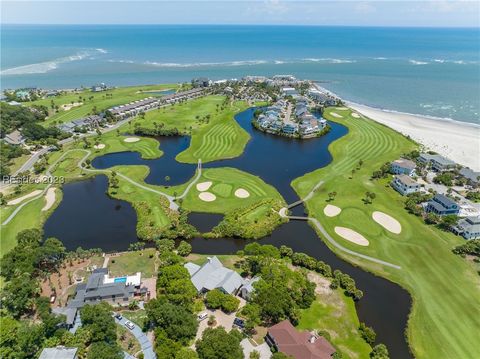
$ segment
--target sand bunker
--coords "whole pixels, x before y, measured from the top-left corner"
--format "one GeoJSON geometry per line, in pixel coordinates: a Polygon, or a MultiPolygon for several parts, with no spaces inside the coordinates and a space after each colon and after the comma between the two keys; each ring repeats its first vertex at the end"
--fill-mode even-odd
{"type": "Polygon", "coordinates": [[[127,138],[126,139],[125,137],[124,142],[131,143],[140,141],[140,138],[136,137],[129,137],[127,138]]]}
{"type": "Polygon", "coordinates": [[[360,115],[357,113],[354,112],[350,115],[352,115],[352,117],[356,118],[360,118],[360,115]]]}
{"type": "Polygon", "coordinates": [[[333,112],[329,113],[334,117],[339,118],[343,118],[343,116],[337,113],[333,112]]]}
{"type": "Polygon", "coordinates": [[[337,234],[344,239],[361,246],[367,246],[369,245],[369,241],[367,239],[357,232],[351,229],[343,227],[335,227],[334,229],[337,234]]]}
{"type": "Polygon", "coordinates": [[[211,187],[212,183],[211,181],[205,181],[207,182],[203,182],[196,184],[196,189],[201,192],[206,191],[211,187]]]}
{"type": "Polygon", "coordinates": [[[208,202],[212,202],[216,200],[216,196],[212,193],[208,192],[202,192],[199,194],[199,198],[203,201],[208,202]]]}
{"type": "Polygon", "coordinates": [[[27,199],[34,197],[38,195],[43,192],[40,190],[36,190],[24,196],[12,200],[7,203],[7,205],[15,205],[20,203],[27,199]]]}
{"type": "Polygon", "coordinates": [[[373,215],[372,216],[373,220],[379,224],[384,228],[389,231],[395,234],[400,234],[402,229],[401,228],[401,224],[394,218],[382,212],[376,211],[371,214],[373,215]]]}
{"type": "Polygon", "coordinates": [[[236,197],[241,198],[248,198],[250,195],[248,191],[242,188],[240,188],[236,190],[234,194],[235,194],[236,197]]]}
{"type": "Polygon", "coordinates": [[[61,105],[61,107],[64,111],[68,111],[74,107],[80,106],[84,104],[81,102],[75,102],[72,104],[67,104],[61,105]]]}
{"type": "Polygon", "coordinates": [[[105,148],[105,144],[100,144],[92,146],[95,148],[93,149],[103,149],[105,148]]]}
{"type": "Polygon", "coordinates": [[[43,206],[42,211],[46,211],[50,209],[53,205],[55,201],[55,190],[57,190],[53,187],[50,187],[47,191],[45,197],[46,203],[44,207],[43,206]]]}
{"type": "Polygon", "coordinates": [[[338,207],[333,205],[327,204],[325,208],[324,209],[324,214],[329,217],[334,217],[340,214],[341,210],[342,209],[338,207]]]}

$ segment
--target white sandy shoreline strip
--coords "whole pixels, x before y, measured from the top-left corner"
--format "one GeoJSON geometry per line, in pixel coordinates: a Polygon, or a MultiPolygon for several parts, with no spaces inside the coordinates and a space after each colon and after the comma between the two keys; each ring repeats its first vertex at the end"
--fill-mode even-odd
{"type": "Polygon", "coordinates": [[[467,123],[451,120],[434,119],[423,116],[378,109],[356,103],[348,102],[348,106],[377,122],[381,123],[405,135],[409,136],[414,140],[427,148],[436,152],[462,165],[467,166],[476,171],[480,171],[480,156],[477,155],[480,151],[480,126],[471,123],[467,123]]]}

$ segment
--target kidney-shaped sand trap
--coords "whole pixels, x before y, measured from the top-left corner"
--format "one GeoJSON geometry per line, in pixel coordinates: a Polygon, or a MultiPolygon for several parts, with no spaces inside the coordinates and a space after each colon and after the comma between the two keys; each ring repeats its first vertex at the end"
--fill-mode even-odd
{"type": "Polygon", "coordinates": [[[208,182],[203,182],[196,184],[196,189],[201,192],[206,191],[211,187],[212,183],[211,181],[206,181],[208,182]]]}
{"type": "Polygon", "coordinates": [[[338,207],[333,205],[327,204],[324,209],[324,214],[329,217],[333,217],[339,215],[341,212],[341,208],[338,207]]]}
{"type": "Polygon", "coordinates": [[[140,138],[136,137],[127,137],[129,138],[125,138],[124,141],[125,142],[131,143],[134,142],[140,141],[140,138]]]}
{"type": "Polygon", "coordinates": [[[202,192],[199,194],[199,198],[203,201],[208,202],[212,202],[216,200],[216,196],[212,193],[208,192],[202,192]]]}
{"type": "Polygon", "coordinates": [[[242,188],[240,188],[236,190],[234,194],[235,194],[236,197],[241,198],[248,198],[250,195],[248,191],[242,188]]]}
{"type": "Polygon", "coordinates": [[[105,148],[105,144],[100,144],[92,146],[95,148],[93,149],[103,149],[105,148]]]}
{"type": "Polygon", "coordinates": [[[335,227],[334,229],[337,234],[344,239],[361,246],[367,246],[369,245],[369,241],[367,239],[357,232],[351,229],[343,227],[335,227]]]}
{"type": "Polygon", "coordinates": [[[360,115],[357,113],[353,112],[352,115],[352,117],[356,118],[360,118],[360,115]]]}
{"type": "Polygon", "coordinates": [[[373,215],[372,216],[373,220],[379,224],[387,230],[395,234],[400,234],[402,229],[401,228],[401,224],[394,218],[382,212],[376,211],[371,214],[373,215]]]}
{"type": "Polygon", "coordinates": [[[343,118],[343,116],[335,112],[331,112],[330,114],[334,117],[339,118],[343,118]]]}
{"type": "Polygon", "coordinates": [[[20,203],[27,199],[34,197],[38,195],[43,192],[40,190],[36,190],[32,192],[21,197],[11,200],[6,204],[9,205],[15,205],[20,203]]]}

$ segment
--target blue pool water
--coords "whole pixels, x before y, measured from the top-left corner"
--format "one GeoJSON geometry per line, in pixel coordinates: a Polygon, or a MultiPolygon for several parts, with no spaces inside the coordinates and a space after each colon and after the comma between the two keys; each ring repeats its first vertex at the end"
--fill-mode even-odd
{"type": "Polygon", "coordinates": [[[120,278],[115,278],[114,281],[116,283],[125,283],[127,279],[126,277],[118,277],[120,278]]]}

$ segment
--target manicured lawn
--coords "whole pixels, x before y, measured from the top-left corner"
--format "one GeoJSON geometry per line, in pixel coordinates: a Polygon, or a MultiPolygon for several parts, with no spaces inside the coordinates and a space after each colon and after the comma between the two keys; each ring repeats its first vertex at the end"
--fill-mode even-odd
{"type": "MultiPolygon", "coordinates": [[[[211,117],[208,124],[193,130],[190,147],[178,155],[176,159],[180,162],[192,163],[196,163],[200,158],[204,163],[217,160],[237,157],[242,153],[244,148],[250,137],[247,132],[242,129],[234,119],[235,114],[247,108],[246,104],[242,102],[237,102],[232,104],[227,104],[224,110],[214,111],[210,111],[211,117]]],[[[223,101],[224,97],[213,96],[203,99],[203,101],[208,101],[208,106],[216,105],[219,100],[223,101]]]]}
{"type": "Polygon", "coordinates": [[[124,317],[138,325],[141,328],[143,328],[145,321],[146,323],[147,318],[146,311],[144,310],[139,309],[139,310],[132,311],[128,310],[121,311],[121,313],[124,317]]]}
{"type": "Polygon", "coordinates": [[[152,96],[154,94],[144,93],[140,91],[171,89],[176,89],[178,86],[174,84],[163,84],[161,85],[152,85],[144,86],[124,87],[110,90],[103,92],[93,92],[86,90],[78,94],[68,94],[27,103],[24,105],[42,105],[47,106],[51,111],[51,100],[60,107],[64,104],[71,104],[71,102],[79,102],[80,95],[84,100],[82,105],[66,111],[62,110],[51,115],[43,124],[46,126],[67,122],[87,116],[96,108],[99,112],[111,107],[124,104],[137,100],[152,96]],[[112,94],[112,97],[105,95],[112,94]],[[93,96],[93,99],[88,99],[93,96]]]}
{"type": "Polygon", "coordinates": [[[361,358],[368,358],[371,348],[362,338],[358,330],[359,322],[353,300],[343,294],[341,290],[334,290],[317,296],[317,298],[308,309],[300,311],[300,319],[297,328],[303,330],[312,330],[327,331],[330,335],[330,341],[336,348],[342,352],[343,358],[348,358],[352,359],[361,358]]]}
{"type": "Polygon", "coordinates": [[[193,211],[202,212],[225,213],[236,208],[245,207],[264,199],[277,199],[283,201],[282,197],[275,188],[265,183],[261,178],[239,170],[234,168],[210,168],[202,170],[202,175],[197,183],[208,182],[212,182],[212,186],[207,190],[216,196],[216,200],[212,202],[205,202],[199,198],[200,191],[197,190],[196,186],[192,187],[190,191],[184,200],[182,206],[186,209],[193,211]],[[248,191],[250,195],[248,198],[237,198],[234,193],[238,188],[242,188],[248,191]]]}
{"type": "Polygon", "coordinates": [[[120,256],[111,257],[108,264],[108,268],[112,276],[116,276],[131,275],[141,271],[142,275],[142,278],[149,278],[155,276],[155,263],[156,253],[154,248],[148,248],[141,251],[135,251],[122,253],[120,256]]]}
{"type": "Polygon", "coordinates": [[[330,110],[326,110],[325,117],[349,127],[349,133],[329,147],[334,159],[331,164],[295,180],[291,183],[302,198],[321,180],[325,182],[306,205],[310,215],[318,219],[338,242],[351,249],[401,266],[400,270],[371,263],[343,253],[328,244],[337,254],[365,268],[402,285],[409,291],[413,299],[413,306],[407,331],[409,343],[416,357],[421,358],[475,358],[480,351],[480,343],[477,332],[480,327],[480,315],[474,314],[480,307],[480,293],[479,278],[470,263],[451,253],[451,248],[463,242],[461,238],[424,224],[421,219],[407,213],[403,205],[405,199],[388,186],[388,181],[372,181],[369,176],[384,164],[415,148],[415,144],[394,131],[365,118],[353,118],[348,111],[332,110],[345,116],[341,119],[329,115],[330,110]],[[394,217],[401,223],[402,231],[398,236],[385,230],[371,219],[372,211],[382,211],[394,217]],[[370,242],[369,247],[362,247],[344,240],[334,232],[335,225],[352,228],[366,237],[370,242]],[[344,209],[338,217],[326,217],[323,213],[328,194],[333,191],[338,193],[332,204],[344,209]],[[367,191],[376,193],[376,197],[372,204],[366,204],[362,201],[367,191]],[[351,179],[352,172],[358,165],[359,159],[364,162],[351,179]]]}

